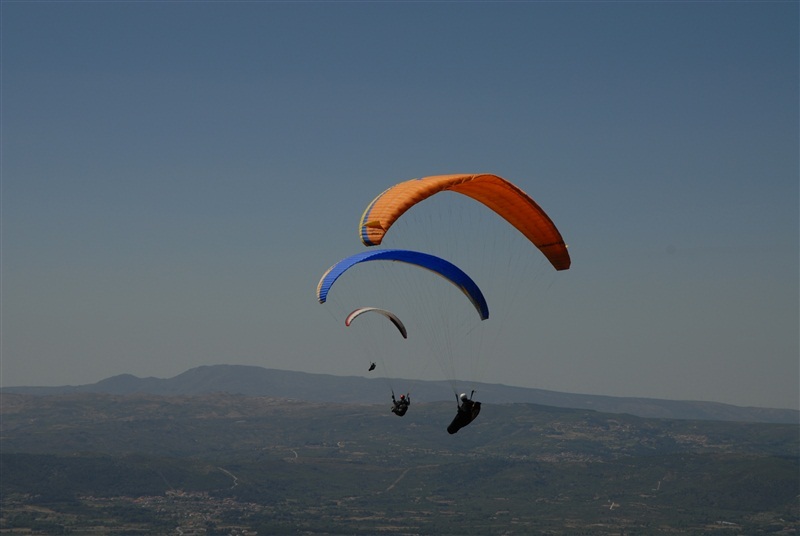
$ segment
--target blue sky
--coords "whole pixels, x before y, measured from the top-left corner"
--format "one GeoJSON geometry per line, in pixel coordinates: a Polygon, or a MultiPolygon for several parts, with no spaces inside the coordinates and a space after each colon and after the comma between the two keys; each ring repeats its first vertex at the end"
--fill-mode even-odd
{"type": "Polygon", "coordinates": [[[120,373],[169,378],[195,366],[224,363],[347,375],[362,373],[335,338],[335,326],[314,299],[315,284],[328,265],[362,249],[355,231],[362,209],[376,194],[395,182],[434,174],[491,172],[506,177],[534,197],[555,221],[570,247],[573,268],[552,276],[532,327],[508,328],[483,381],[582,393],[716,401],[740,405],[800,407],[798,180],[798,2],[240,2],[2,2],[2,386],[88,384],[120,373]]]}

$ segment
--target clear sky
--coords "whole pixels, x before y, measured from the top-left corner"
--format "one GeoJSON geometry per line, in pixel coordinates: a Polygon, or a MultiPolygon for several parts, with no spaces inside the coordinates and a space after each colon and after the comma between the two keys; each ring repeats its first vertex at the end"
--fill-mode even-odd
{"type": "Polygon", "coordinates": [[[346,347],[331,343],[332,324],[313,296],[318,278],[334,261],[363,249],[355,231],[363,208],[376,194],[395,182],[434,174],[491,172],[512,180],[537,200],[557,224],[570,247],[573,269],[552,275],[534,323],[506,330],[483,381],[580,393],[717,401],[736,405],[798,408],[799,361],[798,22],[798,2],[3,2],[2,27],[2,386],[86,384],[120,373],[168,378],[200,364],[235,364],[346,375],[367,373],[348,362],[346,347]]]}

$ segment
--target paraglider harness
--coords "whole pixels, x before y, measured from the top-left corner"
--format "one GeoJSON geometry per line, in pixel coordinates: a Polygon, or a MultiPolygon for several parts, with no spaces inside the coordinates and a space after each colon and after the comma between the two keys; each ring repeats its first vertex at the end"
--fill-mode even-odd
{"type": "Polygon", "coordinates": [[[456,393],[456,397],[458,402],[458,410],[456,415],[447,430],[449,434],[454,434],[463,427],[468,425],[477,417],[480,412],[481,406],[481,402],[471,400],[475,390],[471,390],[470,398],[462,401],[456,393]]]}
{"type": "Polygon", "coordinates": [[[410,404],[410,394],[406,394],[403,398],[401,394],[401,401],[396,401],[394,393],[392,389],[392,397],[393,405],[391,409],[392,412],[401,417],[404,416],[408,409],[410,404]]]}

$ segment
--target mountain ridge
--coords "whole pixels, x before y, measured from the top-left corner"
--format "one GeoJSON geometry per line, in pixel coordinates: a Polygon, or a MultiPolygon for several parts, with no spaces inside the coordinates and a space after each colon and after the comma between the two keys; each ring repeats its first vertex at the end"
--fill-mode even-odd
{"type": "MultiPolygon", "coordinates": [[[[324,402],[344,404],[372,404],[384,400],[388,403],[388,385],[385,379],[310,373],[243,365],[205,365],[190,369],[171,378],[139,377],[129,374],[116,375],[92,384],[73,386],[38,387],[34,386],[3,387],[0,392],[39,395],[43,396],[70,393],[101,393],[119,395],[142,394],[165,395],[198,395],[220,392],[253,396],[265,396],[314,402],[324,402]]],[[[650,418],[707,420],[797,424],[800,420],[800,411],[790,409],[743,407],[715,402],[670,400],[650,398],[578,394],[495,384],[475,383],[476,397],[486,404],[531,403],[564,408],[587,409],[610,413],[623,413],[650,418]]],[[[402,391],[410,392],[414,400],[424,402],[448,400],[453,389],[447,381],[404,380],[392,379],[394,385],[402,384],[402,391]]]]}

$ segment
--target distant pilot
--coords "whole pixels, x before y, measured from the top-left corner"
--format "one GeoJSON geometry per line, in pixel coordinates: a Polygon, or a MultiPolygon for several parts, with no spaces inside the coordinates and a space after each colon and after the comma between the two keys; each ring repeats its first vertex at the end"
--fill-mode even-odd
{"type": "Polygon", "coordinates": [[[457,414],[447,429],[449,434],[454,434],[463,427],[468,425],[477,417],[480,412],[481,407],[481,403],[470,399],[465,392],[457,396],[458,406],[457,414]]]}
{"type": "Polygon", "coordinates": [[[399,400],[395,399],[394,393],[392,393],[392,397],[393,405],[391,409],[392,412],[399,416],[404,416],[408,409],[410,404],[410,395],[402,395],[401,393],[399,400]]]}

